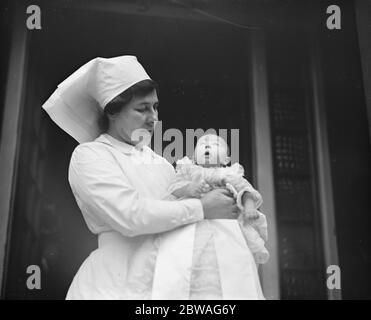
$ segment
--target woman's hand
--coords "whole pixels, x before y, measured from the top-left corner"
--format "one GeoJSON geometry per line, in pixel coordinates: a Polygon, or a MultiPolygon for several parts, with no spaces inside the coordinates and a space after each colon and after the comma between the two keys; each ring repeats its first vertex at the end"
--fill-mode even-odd
{"type": "Polygon", "coordinates": [[[237,219],[239,212],[238,208],[234,199],[230,192],[225,189],[214,189],[206,194],[201,198],[201,202],[203,207],[204,215],[204,219],[237,219]]]}

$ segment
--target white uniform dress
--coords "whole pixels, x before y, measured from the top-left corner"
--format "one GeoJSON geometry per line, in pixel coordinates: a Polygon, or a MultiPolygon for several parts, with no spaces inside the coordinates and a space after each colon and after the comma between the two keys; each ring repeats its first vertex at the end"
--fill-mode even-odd
{"type": "Polygon", "coordinates": [[[81,144],[73,151],[69,171],[69,181],[74,195],[90,231],[98,235],[98,249],[92,252],[84,262],[75,276],[67,294],[67,299],[151,299],[153,278],[159,239],[158,234],[165,231],[203,219],[203,210],[200,200],[194,199],[179,201],[164,201],[159,199],[165,198],[169,184],[175,174],[173,167],[164,159],[147,147],[140,150],[119,141],[104,133],[94,141],[81,144]]]}
{"type": "MultiPolygon", "coordinates": [[[[165,159],[157,155],[149,147],[144,147],[140,150],[117,140],[104,133],[94,141],[79,145],[72,154],[69,172],[70,185],[89,229],[98,236],[98,249],[94,250],[84,262],[75,276],[67,294],[68,299],[190,299],[192,260],[195,245],[194,238],[195,222],[204,221],[202,205],[199,199],[188,199],[176,201],[165,201],[170,184],[175,178],[175,170],[165,159]]],[[[246,245],[241,239],[240,233],[235,233],[236,223],[224,220],[220,227],[221,232],[214,233],[214,239],[220,248],[225,256],[220,257],[219,276],[222,292],[221,299],[263,299],[254,258],[246,245]]],[[[214,225],[218,225],[218,220],[213,220],[214,225]]]]}

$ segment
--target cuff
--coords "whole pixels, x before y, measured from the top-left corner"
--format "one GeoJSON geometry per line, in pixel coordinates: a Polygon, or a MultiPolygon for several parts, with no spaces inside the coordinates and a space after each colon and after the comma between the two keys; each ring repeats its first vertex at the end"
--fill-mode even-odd
{"type": "Polygon", "coordinates": [[[193,207],[193,211],[188,215],[188,220],[189,218],[190,222],[197,222],[203,220],[204,218],[203,206],[202,205],[201,200],[193,198],[194,199],[187,199],[186,201],[190,202],[193,207]]]}
{"type": "Polygon", "coordinates": [[[198,199],[192,199],[194,198],[190,199],[181,200],[178,202],[181,202],[184,207],[184,212],[178,218],[174,218],[172,222],[176,225],[184,225],[192,223],[198,222],[204,219],[204,214],[202,204],[200,200],[198,199]]]}
{"type": "Polygon", "coordinates": [[[238,192],[236,201],[237,205],[240,210],[244,210],[243,209],[242,197],[245,192],[248,192],[252,197],[255,203],[255,208],[258,209],[261,205],[263,201],[261,195],[255,190],[252,191],[250,188],[244,188],[238,192]]]}

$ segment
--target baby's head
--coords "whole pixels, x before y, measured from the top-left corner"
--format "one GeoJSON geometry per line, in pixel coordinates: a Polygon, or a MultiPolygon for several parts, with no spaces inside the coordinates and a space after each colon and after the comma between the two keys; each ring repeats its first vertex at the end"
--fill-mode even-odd
{"type": "Polygon", "coordinates": [[[197,140],[197,144],[195,149],[194,158],[195,163],[204,167],[215,167],[224,166],[228,164],[230,160],[229,153],[229,149],[227,144],[225,140],[221,137],[214,134],[206,134],[197,140]]]}

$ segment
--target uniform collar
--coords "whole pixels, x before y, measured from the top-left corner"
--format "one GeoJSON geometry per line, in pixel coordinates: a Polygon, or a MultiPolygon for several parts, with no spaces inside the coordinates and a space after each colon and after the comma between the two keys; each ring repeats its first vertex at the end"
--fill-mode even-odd
{"type": "Polygon", "coordinates": [[[106,133],[104,133],[99,136],[95,141],[101,142],[107,144],[108,144],[119,150],[125,154],[133,154],[144,150],[144,147],[136,147],[127,143],[120,141],[106,133]]]}

